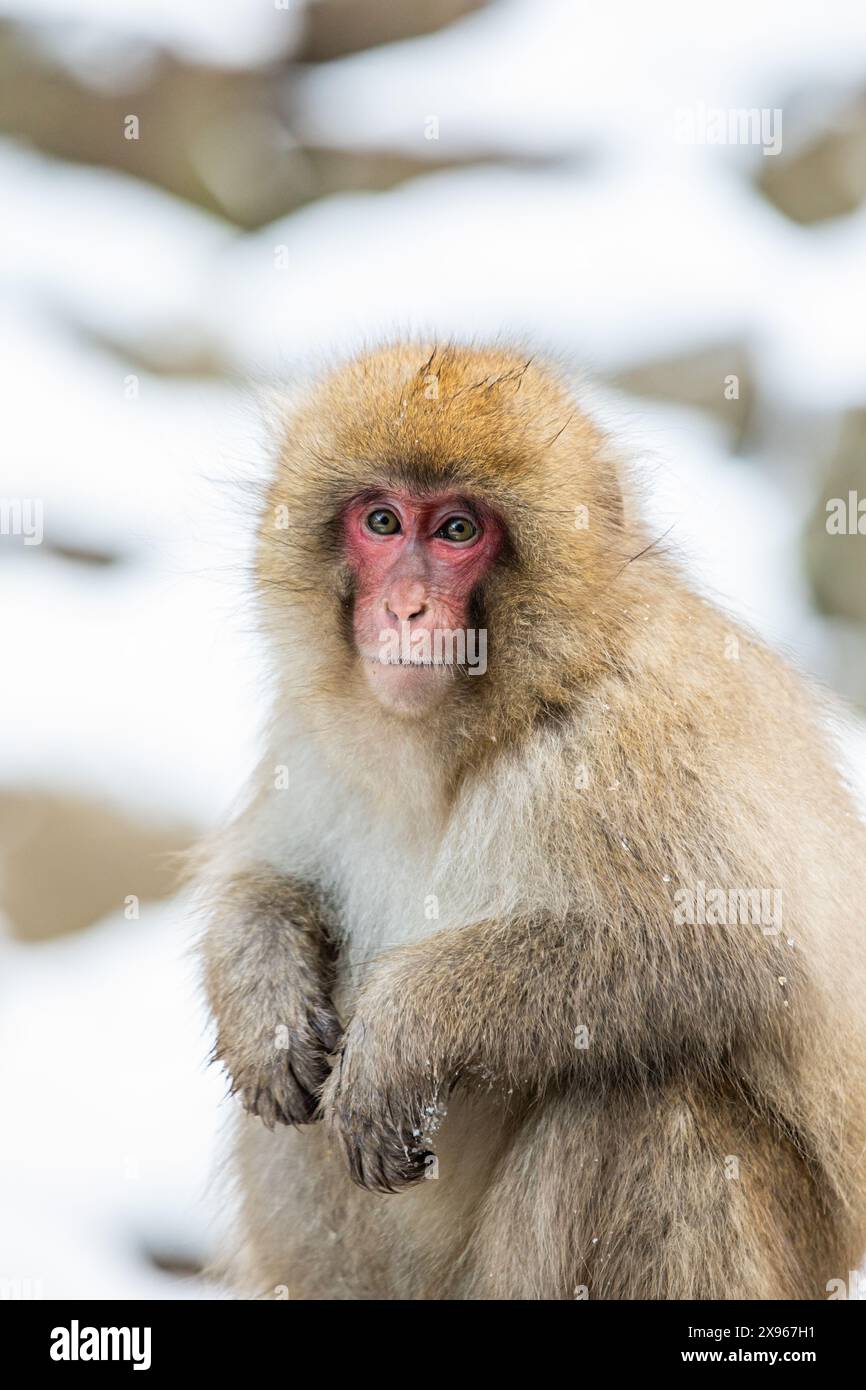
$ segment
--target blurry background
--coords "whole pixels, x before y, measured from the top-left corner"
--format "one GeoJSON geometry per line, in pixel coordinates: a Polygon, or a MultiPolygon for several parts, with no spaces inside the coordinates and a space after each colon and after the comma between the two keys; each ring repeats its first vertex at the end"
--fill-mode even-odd
{"type": "MultiPolygon", "coordinates": [[[[697,580],[861,710],[866,706],[866,540],[826,533],[826,500],[866,490],[866,9],[860,0],[728,0],[728,4],[481,0],[0,0],[0,341],[2,693],[0,735],[0,1044],[4,1137],[0,1146],[0,1296],[195,1296],[222,1217],[208,1186],[227,1109],[195,993],[188,915],[169,858],[223,816],[254,756],[260,693],[244,581],[249,516],[233,504],[236,483],[265,466],[254,382],[291,377],[300,365],[392,329],[515,336],[581,365],[596,380],[600,412],[629,439],[659,522],[697,580]],[[765,155],[760,144],[684,143],[682,118],[716,108],[780,110],[781,153],[765,155]],[[43,543],[26,545],[8,504],[18,498],[43,506],[43,543]]],[[[866,768],[859,723],[848,738],[853,772],[866,768]]]]}

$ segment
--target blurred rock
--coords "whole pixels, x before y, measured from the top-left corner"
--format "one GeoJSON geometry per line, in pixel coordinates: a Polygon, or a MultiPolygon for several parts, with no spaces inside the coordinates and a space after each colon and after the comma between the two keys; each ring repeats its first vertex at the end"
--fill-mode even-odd
{"type": "Polygon", "coordinates": [[[199,1277],[205,1273],[206,1260],[203,1254],[174,1249],[162,1250],[147,1249],[143,1253],[144,1257],[160,1272],[169,1274],[177,1278],[188,1279],[199,1277]]]}
{"type": "Polygon", "coordinates": [[[51,554],[70,563],[91,568],[106,568],[119,562],[120,557],[116,554],[70,542],[63,542],[59,540],[48,540],[44,547],[46,553],[51,554]]]}
{"type": "Polygon", "coordinates": [[[201,381],[225,378],[231,371],[231,363],[213,342],[206,328],[185,322],[180,328],[176,323],[156,326],[147,334],[133,332],[123,335],[101,331],[58,314],[70,339],[77,338],[87,350],[94,350],[117,359],[119,372],[146,373],[157,377],[192,378],[201,381]]]}
{"type": "Polygon", "coordinates": [[[750,427],[754,403],[754,393],[749,355],[744,345],[719,343],[685,354],[655,359],[617,374],[612,382],[616,387],[634,395],[671,401],[706,411],[715,416],[729,429],[732,449],[740,448],[750,427]]]}
{"type": "Polygon", "coordinates": [[[303,61],[316,62],[325,61],[368,48],[433,32],[472,12],[484,7],[488,0],[401,0],[397,3],[384,3],[380,0],[311,0],[306,11],[303,36],[297,57],[303,61]]]}
{"type": "Polygon", "coordinates": [[[801,224],[810,224],[850,213],[866,200],[866,93],[835,117],[827,129],[789,157],[785,153],[762,161],[758,185],[765,196],[788,217],[801,224]]]}
{"type": "Polygon", "coordinates": [[[828,466],[804,541],[804,560],[817,606],[825,614],[866,626],[866,408],[846,415],[835,455],[828,466]],[[836,535],[833,516],[837,511],[844,519],[842,532],[836,535]],[[858,530],[857,500],[863,500],[862,535],[858,530]],[[835,500],[839,505],[828,510],[828,505],[835,500]]]}
{"type": "MultiPolygon", "coordinates": [[[[259,73],[228,72],[182,63],[165,53],[154,52],[151,62],[121,90],[86,84],[42,48],[28,32],[8,24],[0,27],[0,130],[20,136],[51,155],[123,171],[152,182],[177,195],[242,223],[251,216],[256,219],[245,190],[256,181],[255,158],[246,177],[237,173],[238,160],[227,138],[222,159],[218,150],[220,130],[234,119],[245,141],[252,122],[268,108],[259,73]],[[130,116],[138,118],[138,139],[125,138],[125,123],[130,116]]],[[[274,87],[273,77],[263,85],[274,87]]]]}
{"type": "Polygon", "coordinates": [[[0,910],[10,919],[14,936],[27,940],[42,940],[85,928],[109,912],[124,909],[126,899],[133,894],[141,903],[170,896],[177,889],[178,869],[174,856],[191,845],[196,836],[189,826],[179,824],[156,827],[133,819],[127,812],[70,796],[8,791],[0,795],[0,910]]]}
{"type": "MultiPolygon", "coordinates": [[[[349,190],[384,191],[411,177],[453,162],[426,157],[418,159],[382,152],[349,152],[304,149],[292,133],[292,67],[284,64],[244,72],[183,63],[167,53],[157,52],[124,91],[85,84],[44,50],[24,30],[0,24],[0,133],[11,133],[60,158],[116,169],[154,184],[247,229],[255,229],[325,195],[349,190]],[[136,118],[138,139],[125,136],[130,116],[136,118]]],[[[182,370],[209,370],[196,352],[196,363],[182,370]]]]}

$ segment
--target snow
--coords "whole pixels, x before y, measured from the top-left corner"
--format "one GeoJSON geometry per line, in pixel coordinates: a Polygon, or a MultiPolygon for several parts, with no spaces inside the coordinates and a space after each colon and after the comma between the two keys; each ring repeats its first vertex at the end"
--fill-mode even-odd
{"type": "Polygon", "coordinates": [[[723,8],[670,0],[650,6],[624,0],[589,7],[566,0],[501,0],[442,33],[342,59],[310,73],[304,95],[310,108],[304,133],[324,143],[422,152],[455,153],[482,149],[517,151],[547,156],[585,144],[619,147],[670,143],[673,112],[697,102],[728,107],[778,107],[796,85],[830,79],[837,85],[861,79],[866,55],[866,13],[857,0],[830,0],[819,7],[806,0],[732,0],[723,8]],[[440,118],[439,144],[425,140],[425,122],[430,114],[440,118]]]}
{"type": "Polygon", "coordinates": [[[65,165],[0,140],[0,183],[15,194],[5,199],[0,231],[0,283],[13,288],[31,304],[46,303],[56,312],[104,336],[127,335],[131,341],[146,344],[153,336],[192,335],[213,290],[214,259],[235,234],[228,224],[161,191],[118,172],[65,165]]]}
{"type": "Polygon", "coordinates": [[[187,915],[180,903],[158,907],[143,905],[139,921],[107,920],[80,936],[27,948],[4,942],[0,957],[0,1051],[5,1058],[3,1100],[7,1117],[0,1196],[0,1227],[3,1237],[0,1277],[34,1281],[44,1298],[195,1297],[209,1292],[200,1282],[160,1273],[148,1265],[147,1252],[195,1259],[212,1250],[220,1224],[203,1179],[214,1159],[225,1087],[214,1069],[206,1069],[206,1032],[182,923],[187,915]]]}
{"type": "Polygon", "coordinates": [[[589,180],[576,173],[528,173],[496,168],[436,174],[385,195],[346,195],[327,200],[240,243],[224,257],[225,294],[216,308],[223,337],[231,336],[241,364],[337,345],[344,346],[405,329],[485,335],[503,331],[566,347],[593,368],[610,367],[659,348],[671,350],[712,330],[727,337],[745,332],[784,276],[789,247],[771,212],[739,190],[700,177],[686,188],[673,177],[628,172],[616,167],[589,180]],[[274,270],[273,248],[287,246],[287,269],[274,270]],[[636,225],[633,200],[645,199],[646,215],[636,225]],[[710,273],[715,265],[728,267],[725,277],[710,273]],[[769,262],[777,259],[768,287],[769,262]]]}
{"type": "Polygon", "coordinates": [[[275,1],[203,0],[137,0],[130,4],[118,4],[113,0],[1,0],[0,15],[42,26],[43,42],[56,45],[59,53],[68,57],[84,56],[81,35],[77,54],[68,50],[77,28],[96,42],[97,37],[125,40],[128,45],[146,43],[168,47],[183,59],[241,67],[274,59],[295,43],[306,0],[290,0],[278,6],[275,1]]]}
{"type": "Polygon", "coordinates": [[[108,582],[102,570],[73,566],[35,547],[18,546],[3,557],[5,637],[16,657],[14,679],[5,680],[0,759],[4,780],[118,799],[140,812],[169,805],[203,827],[228,803],[255,755],[258,658],[246,581],[252,532],[230,516],[228,502],[239,495],[242,519],[253,507],[242,481],[263,473],[260,436],[251,399],[218,385],[176,383],[139,373],[140,396],[124,399],[124,370],[99,353],[89,353],[38,319],[12,311],[0,354],[7,457],[4,463],[4,495],[38,498],[43,502],[45,539],[72,542],[120,556],[108,582]],[[46,383],[54,383],[64,409],[45,410],[46,383]]]}

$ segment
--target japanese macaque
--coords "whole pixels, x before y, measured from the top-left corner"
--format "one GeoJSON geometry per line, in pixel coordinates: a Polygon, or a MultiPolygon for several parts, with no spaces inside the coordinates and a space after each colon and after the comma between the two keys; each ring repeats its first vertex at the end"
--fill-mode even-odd
{"type": "Polygon", "coordinates": [[[866,1245],[866,994],[863,891],[866,834],[837,770],[829,710],[773,653],[690,590],[640,519],[626,465],[555,370],[504,351],[402,344],[363,355],[312,385],[286,420],[261,522],[258,573],[262,622],[272,653],[274,699],[267,754],[242,812],[207,852],[204,970],[220,1058],[238,1098],[236,1286],[252,1294],[307,1299],[818,1299],[859,1264],[866,1245]]]}

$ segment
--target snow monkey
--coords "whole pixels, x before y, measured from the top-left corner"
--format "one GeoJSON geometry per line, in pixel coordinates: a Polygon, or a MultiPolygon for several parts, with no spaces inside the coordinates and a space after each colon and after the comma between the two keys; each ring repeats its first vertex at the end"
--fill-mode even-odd
{"type": "Polygon", "coordinates": [[[866,1243],[866,991],[863,935],[866,834],[837,769],[830,710],[776,655],[691,590],[643,521],[626,465],[557,370],[504,350],[404,343],[363,354],[307,387],[284,421],[260,529],[257,568],[261,621],[272,655],[273,703],[268,750],[240,814],[207,851],[204,968],[219,1057],[237,1097],[238,1287],[254,1295],[314,1299],[818,1299],[860,1262],[866,1243]]]}

